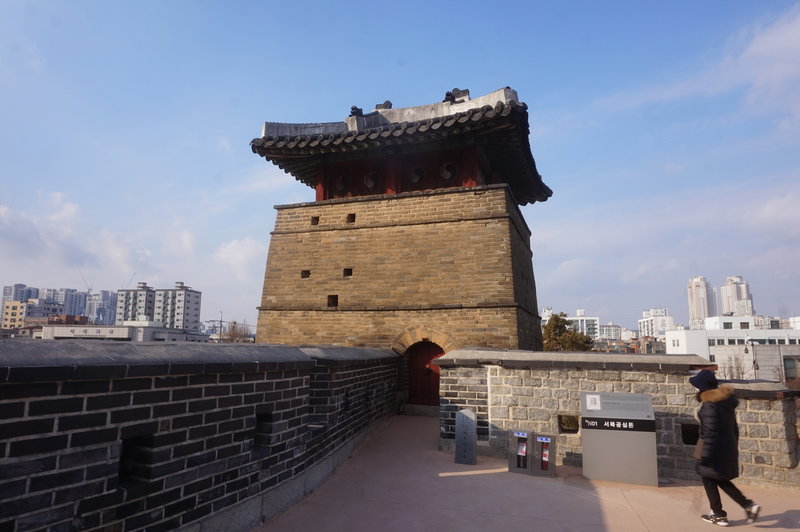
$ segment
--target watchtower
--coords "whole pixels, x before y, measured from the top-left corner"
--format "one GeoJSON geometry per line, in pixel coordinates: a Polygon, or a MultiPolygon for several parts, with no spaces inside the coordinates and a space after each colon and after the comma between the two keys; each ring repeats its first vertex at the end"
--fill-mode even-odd
{"type": "Polygon", "coordinates": [[[265,123],[262,136],[251,142],[252,150],[316,190],[315,202],[276,206],[277,218],[270,242],[257,328],[257,342],[391,347],[409,357],[409,402],[438,404],[438,366],[428,364],[432,358],[459,346],[478,346],[507,349],[541,349],[541,337],[530,246],[531,234],[517,206],[546,200],[552,193],[539,176],[530,148],[527,106],[519,101],[515,90],[505,88],[472,100],[468,90],[450,90],[441,103],[394,109],[388,100],[367,114],[355,106],[343,122],[303,124],[265,123]]]}

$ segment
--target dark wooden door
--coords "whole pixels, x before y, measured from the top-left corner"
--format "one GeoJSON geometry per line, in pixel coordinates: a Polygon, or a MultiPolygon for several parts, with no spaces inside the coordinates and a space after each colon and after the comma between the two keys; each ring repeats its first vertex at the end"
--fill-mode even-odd
{"type": "Polygon", "coordinates": [[[430,362],[443,355],[443,350],[436,344],[429,342],[420,342],[411,346],[406,353],[409,366],[409,404],[428,405],[439,405],[439,366],[430,362]]]}

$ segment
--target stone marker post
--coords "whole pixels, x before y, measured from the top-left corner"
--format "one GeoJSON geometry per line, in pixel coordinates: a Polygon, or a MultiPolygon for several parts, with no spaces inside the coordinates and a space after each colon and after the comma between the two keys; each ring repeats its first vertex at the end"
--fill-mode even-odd
{"type": "Polygon", "coordinates": [[[476,414],[472,411],[468,409],[463,409],[457,412],[456,419],[455,458],[455,463],[471,465],[476,465],[477,426],[476,414]]]}

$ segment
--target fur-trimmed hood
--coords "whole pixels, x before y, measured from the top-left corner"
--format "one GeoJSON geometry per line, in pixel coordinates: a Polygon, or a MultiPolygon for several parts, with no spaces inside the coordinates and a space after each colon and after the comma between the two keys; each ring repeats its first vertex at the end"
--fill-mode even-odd
{"type": "Polygon", "coordinates": [[[700,392],[700,402],[712,402],[714,403],[726,400],[733,396],[735,391],[734,388],[728,385],[721,385],[720,387],[700,392]]]}

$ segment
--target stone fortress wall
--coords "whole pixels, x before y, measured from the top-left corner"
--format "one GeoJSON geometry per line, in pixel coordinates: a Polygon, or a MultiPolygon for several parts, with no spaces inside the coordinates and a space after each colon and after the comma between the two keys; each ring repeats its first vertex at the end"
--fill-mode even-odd
{"type": "MultiPolygon", "coordinates": [[[[558,464],[581,466],[582,460],[582,438],[576,422],[580,416],[580,392],[613,392],[646,394],[651,395],[656,424],[658,476],[695,480],[694,453],[698,423],[695,414],[699,407],[694,396],[696,390],[687,382],[691,370],[708,365],[706,360],[693,355],[644,356],[591,353],[538,353],[484,349],[457,349],[434,361],[440,365],[441,426],[440,443],[443,448],[452,448],[455,436],[455,416],[461,408],[472,409],[477,415],[479,440],[485,453],[505,455],[508,431],[519,427],[538,434],[556,436],[558,464]]],[[[741,479],[748,483],[797,488],[800,484],[797,399],[800,392],[780,389],[779,385],[733,382],[741,403],[736,413],[740,429],[740,459],[741,479]]]]}
{"type": "Polygon", "coordinates": [[[258,341],[300,345],[312,337],[317,344],[390,345],[408,327],[445,331],[457,345],[480,345],[508,349],[532,349],[541,338],[533,279],[529,231],[507,185],[480,186],[330,200],[277,207],[276,229],[272,232],[257,331],[258,341]]]}
{"type": "MultiPolygon", "coordinates": [[[[370,431],[397,410],[400,357],[393,349],[206,344],[156,345],[8,340],[0,345],[0,531],[119,530],[248,531],[295,502],[319,485],[370,431]]],[[[582,457],[581,433],[567,420],[578,417],[580,391],[647,393],[652,396],[656,420],[659,476],[694,479],[692,434],[697,406],[687,379],[691,369],[709,363],[696,356],[637,356],[590,353],[553,353],[457,348],[438,359],[441,367],[441,446],[452,445],[456,411],[465,407],[477,411],[479,435],[486,451],[504,454],[508,429],[519,428],[557,436],[558,463],[579,465],[582,457]]],[[[799,486],[796,392],[749,389],[755,386],[739,383],[742,479],[753,484],[787,487],[799,486]]]]}
{"type": "Polygon", "coordinates": [[[395,412],[398,356],[389,349],[305,348],[264,345],[118,344],[103,342],[62,342],[7,340],[0,343],[0,531],[59,530],[248,530],[304,496],[324,480],[338,463],[344,460],[372,426],[395,412]]]}

